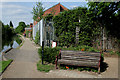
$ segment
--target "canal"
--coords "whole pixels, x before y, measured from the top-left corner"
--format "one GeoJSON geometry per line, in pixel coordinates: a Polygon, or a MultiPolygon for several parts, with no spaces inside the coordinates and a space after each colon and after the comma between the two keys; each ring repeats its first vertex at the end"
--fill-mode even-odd
{"type": "Polygon", "coordinates": [[[14,36],[12,37],[7,40],[2,40],[2,50],[0,52],[0,60],[1,58],[1,53],[7,50],[8,49],[12,48],[16,48],[19,47],[19,46],[22,42],[22,40],[21,40],[19,35],[14,36]]]}

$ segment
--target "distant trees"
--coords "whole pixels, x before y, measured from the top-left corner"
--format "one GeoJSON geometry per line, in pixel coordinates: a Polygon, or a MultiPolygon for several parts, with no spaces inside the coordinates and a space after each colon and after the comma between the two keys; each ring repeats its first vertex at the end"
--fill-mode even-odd
{"type": "Polygon", "coordinates": [[[13,28],[11,27],[9,26],[11,25],[6,24],[8,25],[4,25],[1,20],[0,23],[2,27],[2,48],[4,45],[8,45],[8,41],[9,43],[12,39],[12,38],[15,34],[15,32],[13,28]]]}
{"type": "Polygon", "coordinates": [[[13,27],[13,24],[11,20],[9,25],[11,26],[9,27],[13,27]]]}
{"type": "Polygon", "coordinates": [[[37,2],[36,5],[35,7],[34,5],[32,12],[33,16],[33,20],[39,22],[42,18],[42,16],[44,12],[43,10],[45,9],[42,7],[42,3],[41,2],[37,2]]]}
{"type": "Polygon", "coordinates": [[[30,27],[29,23],[28,25],[27,23],[26,27],[30,27]]]}
{"type": "Polygon", "coordinates": [[[9,26],[8,24],[6,25],[5,26],[2,22],[2,39],[7,39],[15,34],[14,29],[9,26]]]}
{"type": "Polygon", "coordinates": [[[15,28],[15,32],[17,33],[21,33],[20,34],[24,32],[25,30],[26,25],[25,22],[19,22],[19,26],[18,24],[17,28],[15,28]]]}

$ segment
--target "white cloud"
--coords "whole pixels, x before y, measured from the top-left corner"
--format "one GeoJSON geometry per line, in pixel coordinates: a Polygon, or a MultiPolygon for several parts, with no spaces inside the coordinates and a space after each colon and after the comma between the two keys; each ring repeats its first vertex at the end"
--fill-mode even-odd
{"type": "Polygon", "coordinates": [[[3,23],[8,24],[9,24],[9,21],[12,21],[14,23],[14,27],[16,27],[20,21],[25,21],[28,25],[31,21],[32,23],[32,13],[31,15],[32,8],[24,5],[17,5],[13,3],[11,4],[12,3],[8,4],[10,3],[4,3],[3,2],[2,7],[0,7],[1,10],[2,8],[2,19],[3,23]]]}
{"type": "MultiPolygon", "coordinates": [[[[12,2],[6,2],[0,3],[0,10],[2,9],[2,11],[1,11],[0,12],[2,12],[2,18],[3,23],[8,24],[9,24],[10,20],[11,21],[14,23],[14,27],[16,27],[20,21],[25,21],[25,23],[30,24],[28,23],[33,22],[32,17],[31,10],[32,12],[32,7],[36,5],[35,4],[34,2],[28,3],[30,2],[25,3],[24,1],[20,3],[18,3],[20,0],[16,3],[12,2]]],[[[59,2],[46,2],[42,1],[43,3],[43,7],[45,7],[45,10],[53,6],[59,2]]],[[[77,3],[73,4],[71,1],[70,3],[65,3],[64,5],[68,6],[66,7],[71,7],[72,8],[80,5],[78,3],[76,4],[77,3]]],[[[7,1],[9,0],[4,0],[7,1]]],[[[69,0],[72,1],[74,0],[69,0]]]]}
{"type": "Polygon", "coordinates": [[[74,8],[79,7],[75,5],[71,5],[73,6],[70,6],[70,8],[74,8]]]}
{"type": "Polygon", "coordinates": [[[29,10],[32,9],[25,6],[18,5],[12,4],[2,3],[2,8],[5,9],[3,8],[12,9],[24,9],[29,10]]]}

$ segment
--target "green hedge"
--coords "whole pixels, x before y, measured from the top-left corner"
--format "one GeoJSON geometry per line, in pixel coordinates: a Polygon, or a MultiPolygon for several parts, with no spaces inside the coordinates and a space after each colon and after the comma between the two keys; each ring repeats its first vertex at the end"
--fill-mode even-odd
{"type": "MultiPolygon", "coordinates": [[[[51,63],[55,63],[56,56],[60,53],[59,52],[60,48],[46,48],[48,47],[44,48],[44,50],[43,61],[45,61],[51,63]]],[[[39,50],[38,48],[38,53],[39,53],[41,60],[42,58],[42,48],[40,48],[39,50]]]]}
{"type": "Polygon", "coordinates": [[[111,55],[118,54],[116,55],[120,56],[120,52],[118,51],[110,51],[109,54],[111,55]]]}
{"type": "Polygon", "coordinates": [[[100,50],[96,49],[93,48],[93,47],[85,45],[80,45],[82,46],[72,47],[66,48],[60,47],[56,47],[63,50],[76,50],[81,51],[83,48],[84,51],[93,52],[100,52],[100,50]]]}

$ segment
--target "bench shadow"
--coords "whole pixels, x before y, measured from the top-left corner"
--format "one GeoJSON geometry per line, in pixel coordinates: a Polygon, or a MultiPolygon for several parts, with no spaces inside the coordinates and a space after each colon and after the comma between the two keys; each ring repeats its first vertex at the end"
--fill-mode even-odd
{"type": "MultiPolygon", "coordinates": [[[[78,70],[82,69],[82,72],[84,69],[84,71],[88,70],[86,71],[91,71],[93,69],[94,70],[98,70],[98,68],[91,67],[79,66],[74,66],[61,64],[59,66],[60,69],[68,70],[66,68],[66,66],[70,68],[69,69],[73,70],[76,69],[80,69],[78,70]]],[[[100,69],[100,73],[105,72],[109,66],[108,65],[106,62],[101,62],[100,69]]]]}
{"type": "Polygon", "coordinates": [[[106,71],[109,66],[108,65],[106,62],[102,62],[100,66],[100,71],[101,73],[106,71]]]}

